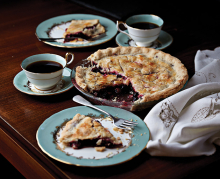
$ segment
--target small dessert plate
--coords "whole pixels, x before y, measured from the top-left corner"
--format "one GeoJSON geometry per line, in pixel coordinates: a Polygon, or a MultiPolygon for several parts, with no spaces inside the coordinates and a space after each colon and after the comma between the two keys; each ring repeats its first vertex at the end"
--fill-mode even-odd
{"type": "Polygon", "coordinates": [[[150,138],[150,132],[145,122],[134,114],[128,111],[118,108],[111,107],[107,106],[97,106],[101,109],[113,114],[117,117],[121,117],[123,116],[128,120],[132,120],[138,123],[138,124],[131,133],[127,134],[125,132],[122,134],[114,131],[114,127],[113,123],[104,121],[99,121],[116,137],[120,137],[123,143],[124,150],[120,152],[120,149],[109,148],[103,152],[97,152],[93,147],[89,147],[84,149],[73,149],[68,147],[64,150],[60,149],[59,139],[60,129],[61,131],[64,123],[72,119],[77,113],[89,116],[94,118],[103,116],[103,113],[94,109],[84,106],[78,106],[76,107],[68,108],[58,112],[52,115],[43,122],[39,127],[36,134],[36,137],[38,145],[45,154],[54,159],[62,163],[79,166],[88,167],[97,167],[112,166],[118,164],[123,163],[132,159],[137,156],[145,149],[150,138]]]}
{"type": "MultiPolygon", "coordinates": [[[[149,48],[159,49],[158,50],[164,49],[171,45],[173,41],[173,39],[171,35],[166,32],[162,30],[161,30],[160,34],[157,40],[154,42],[153,43],[149,48]]],[[[122,33],[119,33],[116,37],[116,43],[120,46],[131,46],[135,47],[137,46],[133,40],[131,39],[126,35],[122,33]]],[[[124,31],[127,32],[127,31],[128,30],[124,31]]]]}
{"type": "Polygon", "coordinates": [[[92,41],[88,41],[77,43],[67,42],[69,43],[63,43],[63,40],[58,40],[53,42],[45,41],[41,41],[49,45],[58,47],[71,48],[78,48],[89,47],[97,45],[102,44],[112,39],[117,33],[117,29],[115,28],[116,24],[111,20],[107,18],[95,15],[89,14],[68,14],[66,15],[65,15],[54,17],[44,21],[37,26],[35,35],[36,34],[37,38],[62,38],[62,36],[69,24],[70,24],[71,20],[84,20],[95,19],[99,19],[99,22],[105,27],[106,31],[106,33],[102,35],[98,38],[92,41]]]}
{"type": "Polygon", "coordinates": [[[35,95],[39,96],[44,95],[54,95],[59,94],[65,92],[69,90],[73,87],[73,83],[72,85],[70,74],[71,74],[71,69],[67,68],[64,68],[63,76],[61,81],[59,82],[58,83],[53,89],[45,91],[42,91],[36,88],[33,84],[29,82],[24,72],[24,71],[19,72],[15,77],[13,81],[15,88],[24,93],[31,95],[35,95]]]}

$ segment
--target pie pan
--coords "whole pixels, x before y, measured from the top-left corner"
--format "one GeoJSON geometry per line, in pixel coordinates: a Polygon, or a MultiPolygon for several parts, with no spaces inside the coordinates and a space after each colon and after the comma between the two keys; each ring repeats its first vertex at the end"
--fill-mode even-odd
{"type": "MultiPolygon", "coordinates": [[[[104,105],[109,106],[116,107],[127,110],[128,111],[141,111],[147,108],[148,108],[152,107],[163,99],[161,99],[153,101],[143,102],[139,103],[131,102],[123,102],[113,101],[109,100],[94,96],[95,95],[91,94],[80,87],[76,82],[75,78],[75,74],[77,66],[87,67],[91,66],[91,62],[89,60],[85,59],[83,59],[74,66],[71,73],[71,80],[73,84],[88,100],[94,104],[100,105],[104,105]]],[[[185,83],[184,87],[186,85],[185,83]]]]}

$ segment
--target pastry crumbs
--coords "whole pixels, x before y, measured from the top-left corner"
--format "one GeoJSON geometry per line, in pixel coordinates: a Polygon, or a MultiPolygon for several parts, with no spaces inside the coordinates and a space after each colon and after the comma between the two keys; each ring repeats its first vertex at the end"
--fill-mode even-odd
{"type": "Polygon", "coordinates": [[[102,147],[95,147],[95,149],[97,152],[101,152],[105,151],[106,146],[105,148],[104,146],[102,147]]]}

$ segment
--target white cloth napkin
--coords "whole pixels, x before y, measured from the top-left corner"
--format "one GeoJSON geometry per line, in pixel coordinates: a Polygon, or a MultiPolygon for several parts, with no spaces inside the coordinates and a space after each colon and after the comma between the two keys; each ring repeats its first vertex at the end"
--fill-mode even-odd
{"type": "Polygon", "coordinates": [[[220,145],[220,46],[213,51],[208,50],[202,51],[198,51],[195,57],[195,74],[189,81],[184,90],[170,97],[165,99],[153,107],[144,120],[150,131],[150,139],[145,150],[151,155],[156,156],[187,157],[205,155],[211,155],[216,151],[215,144],[220,145]]]}

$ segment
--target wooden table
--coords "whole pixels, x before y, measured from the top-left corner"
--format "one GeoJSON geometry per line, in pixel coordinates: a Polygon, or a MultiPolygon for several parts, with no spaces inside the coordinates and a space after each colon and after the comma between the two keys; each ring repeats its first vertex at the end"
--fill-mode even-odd
{"type": "MultiPolygon", "coordinates": [[[[0,9],[0,72],[1,76],[0,91],[0,153],[9,161],[27,178],[103,178],[181,178],[186,177],[210,175],[218,170],[213,168],[220,163],[220,151],[217,147],[217,152],[211,156],[206,156],[186,158],[152,157],[145,152],[125,163],[115,166],[99,168],[79,167],[72,165],[67,165],[54,160],[43,153],[37,144],[36,137],[36,132],[43,121],[53,114],[67,108],[78,106],[71,100],[74,95],[81,93],[74,88],[66,92],[58,95],[50,96],[33,96],[22,93],[15,88],[13,84],[13,80],[17,73],[21,71],[20,65],[22,60],[32,55],[43,53],[51,53],[63,56],[69,51],[75,54],[75,60],[68,68],[72,68],[78,61],[87,57],[98,49],[103,49],[109,47],[116,47],[115,38],[104,44],[87,48],[74,48],[70,49],[54,47],[43,43],[38,40],[35,35],[36,26],[45,20],[54,17],[67,14],[80,13],[100,15],[115,21],[118,20],[111,17],[93,10],[80,6],[69,1],[56,0],[50,1],[46,0],[18,1],[13,0],[1,2],[0,9]]],[[[220,20],[216,5],[212,5],[212,1],[207,5],[200,5],[200,9],[193,5],[186,2],[178,4],[178,3],[167,4],[163,2],[161,6],[158,0],[159,5],[147,9],[145,13],[155,14],[160,16],[166,21],[162,29],[172,35],[174,40],[171,46],[163,50],[180,59],[185,65],[188,70],[190,78],[194,73],[194,56],[198,50],[213,49],[219,46],[220,38],[219,32],[220,26],[220,20]]],[[[150,109],[139,112],[134,113],[143,119],[150,109]]]]}

